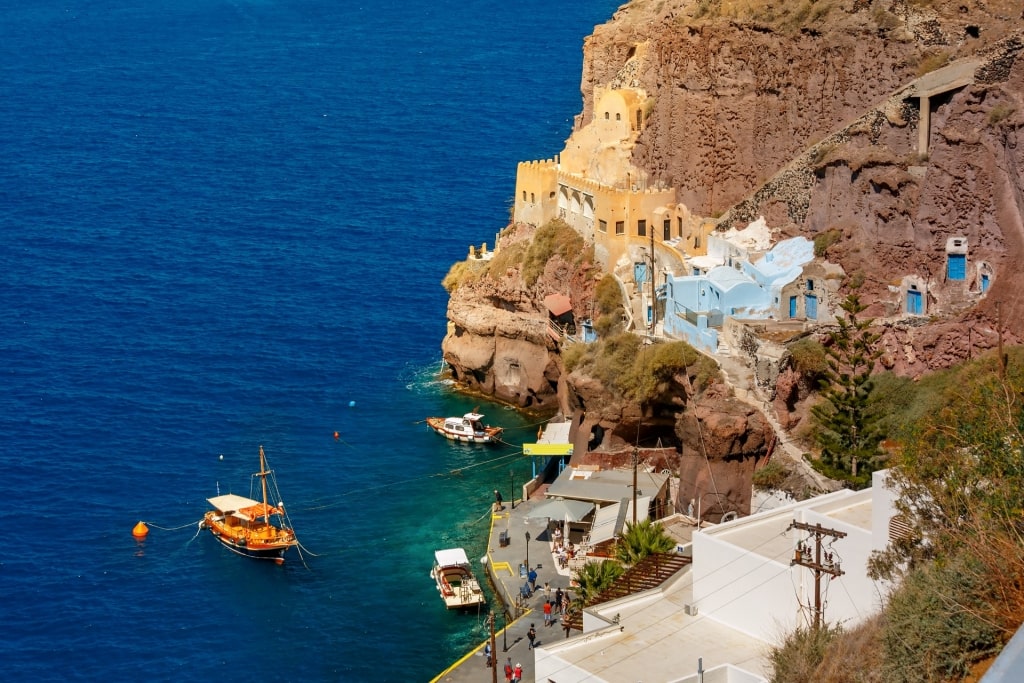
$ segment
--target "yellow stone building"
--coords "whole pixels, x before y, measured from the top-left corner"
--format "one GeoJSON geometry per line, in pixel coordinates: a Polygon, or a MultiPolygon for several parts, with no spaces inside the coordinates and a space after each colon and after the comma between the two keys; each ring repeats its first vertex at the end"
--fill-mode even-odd
{"type": "Polygon", "coordinates": [[[685,205],[677,201],[675,188],[651,184],[646,173],[632,165],[630,155],[645,125],[650,103],[645,92],[636,88],[596,87],[593,121],[573,131],[560,155],[551,159],[522,162],[518,165],[513,219],[540,226],[555,218],[561,218],[594,245],[596,259],[606,272],[616,273],[624,282],[634,281],[638,287],[644,282],[654,252],[654,273],[686,274],[684,258],[706,254],[707,234],[714,229],[714,224],[694,216],[685,205]]]}

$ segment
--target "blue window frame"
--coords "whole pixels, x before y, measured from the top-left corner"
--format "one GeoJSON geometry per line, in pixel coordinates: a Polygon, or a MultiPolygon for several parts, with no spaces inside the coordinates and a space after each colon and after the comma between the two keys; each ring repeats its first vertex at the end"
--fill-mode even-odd
{"type": "Polygon", "coordinates": [[[981,289],[982,293],[985,293],[989,287],[990,283],[990,277],[986,274],[982,274],[981,279],[981,289]]]}

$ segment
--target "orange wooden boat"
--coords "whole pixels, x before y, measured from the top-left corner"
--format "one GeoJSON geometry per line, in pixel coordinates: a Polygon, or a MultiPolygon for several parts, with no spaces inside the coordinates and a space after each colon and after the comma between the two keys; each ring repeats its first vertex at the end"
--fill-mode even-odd
{"type": "Polygon", "coordinates": [[[260,470],[252,475],[252,488],[255,488],[257,477],[262,495],[262,501],[233,494],[219,495],[207,500],[214,509],[205,514],[201,526],[210,530],[214,537],[229,550],[245,556],[260,559],[270,559],[279,564],[283,563],[287,549],[298,546],[298,542],[282,502],[273,471],[268,468],[263,446],[259,446],[260,470]]]}

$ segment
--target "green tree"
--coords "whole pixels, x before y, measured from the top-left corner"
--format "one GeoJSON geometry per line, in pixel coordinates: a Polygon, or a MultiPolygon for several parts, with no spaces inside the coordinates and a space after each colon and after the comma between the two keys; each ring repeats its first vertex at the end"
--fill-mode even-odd
{"type": "Polygon", "coordinates": [[[828,476],[845,479],[856,486],[863,486],[870,482],[870,473],[882,465],[882,455],[879,446],[882,436],[877,427],[878,417],[870,403],[873,365],[881,352],[876,347],[880,335],[872,331],[873,319],[863,319],[858,316],[867,308],[860,301],[856,293],[850,293],[839,306],[847,315],[839,317],[837,328],[829,333],[829,343],[825,345],[828,366],[821,380],[823,403],[811,408],[816,423],[815,438],[821,448],[821,458],[815,466],[828,476]]]}
{"type": "Polygon", "coordinates": [[[665,553],[673,550],[676,545],[675,541],[666,533],[664,527],[659,523],[646,519],[634,525],[627,522],[625,533],[618,540],[615,551],[616,558],[626,566],[633,566],[648,556],[657,553],[665,553]]]}
{"type": "Polygon", "coordinates": [[[578,602],[582,605],[587,605],[614,582],[624,571],[623,566],[612,560],[604,560],[600,562],[591,562],[584,565],[580,570],[576,578],[579,584],[578,595],[578,602]]]}
{"type": "Polygon", "coordinates": [[[873,555],[869,568],[874,576],[901,582],[889,605],[885,642],[888,665],[896,672],[918,671],[916,677],[894,676],[888,680],[943,680],[960,676],[973,662],[988,656],[1018,629],[1024,610],[1024,372],[1019,364],[1007,375],[994,355],[961,369],[945,394],[943,406],[926,414],[903,438],[890,478],[899,517],[913,533],[898,535],[884,552],[873,555]],[[907,628],[913,628],[920,638],[906,639],[907,628]]]}

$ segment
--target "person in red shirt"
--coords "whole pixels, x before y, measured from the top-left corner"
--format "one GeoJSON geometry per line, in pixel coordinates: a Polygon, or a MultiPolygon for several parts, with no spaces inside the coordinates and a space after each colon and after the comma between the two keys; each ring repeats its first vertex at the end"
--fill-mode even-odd
{"type": "Polygon", "coordinates": [[[545,601],[543,608],[544,618],[544,623],[545,627],[551,626],[552,620],[552,603],[549,601],[545,601]]]}

